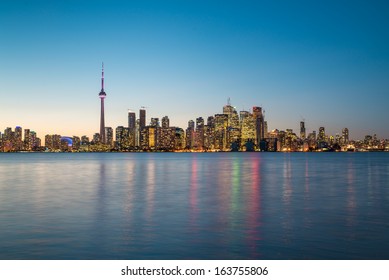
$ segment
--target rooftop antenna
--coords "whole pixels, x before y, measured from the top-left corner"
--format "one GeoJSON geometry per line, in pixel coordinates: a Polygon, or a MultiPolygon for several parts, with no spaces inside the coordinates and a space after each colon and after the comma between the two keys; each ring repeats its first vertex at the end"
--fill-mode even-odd
{"type": "Polygon", "coordinates": [[[231,102],[229,101],[231,101],[230,98],[231,97],[228,97],[227,104],[229,106],[231,106],[231,102]]]}

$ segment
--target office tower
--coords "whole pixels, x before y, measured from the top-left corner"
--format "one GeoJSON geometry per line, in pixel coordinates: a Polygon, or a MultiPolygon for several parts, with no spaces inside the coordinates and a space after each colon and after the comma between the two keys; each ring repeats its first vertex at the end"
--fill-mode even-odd
{"type": "MultiPolygon", "coordinates": [[[[102,136],[101,137],[100,133],[95,133],[93,136],[93,141],[92,139],[93,144],[95,144],[100,143],[102,136]]],[[[103,135],[105,131],[103,129],[103,135]]]]}
{"type": "Polygon", "coordinates": [[[195,124],[193,120],[189,120],[191,121],[188,121],[188,126],[186,130],[186,148],[189,149],[193,148],[195,143],[194,142],[195,124]]]}
{"type": "Polygon", "coordinates": [[[112,127],[105,127],[105,134],[106,144],[112,147],[113,145],[113,131],[112,127]]]}
{"type": "Polygon", "coordinates": [[[207,123],[204,127],[204,145],[205,149],[209,150],[213,150],[214,149],[215,137],[215,120],[214,116],[209,116],[207,119],[207,123]]]}
{"type": "Polygon", "coordinates": [[[73,136],[72,139],[72,149],[75,150],[79,150],[81,145],[81,141],[80,137],[76,136],[73,136]]]}
{"type": "Polygon", "coordinates": [[[143,106],[139,111],[139,130],[138,128],[139,134],[139,145],[137,146],[142,146],[143,148],[144,144],[143,143],[147,140],[143,138],[143,134],[144,136],[145,134],[146,133],[142,132],[143,130],[146,126],[146,111],[143,106]]]}
{"type": "Polygon", "coordinates": [[[136,135],[136,116],[135,112],[129,111],[128,112],[128,120],[129,138],[129,143],[130,147],[135,147],[136,145],[136,140],[139,136],[136,135]]]}
{"type": "Polygon", "coordinates": [[[88,145],[89,145],[89,137],[88,137],[84,135],[84,136],[81,137],[81,145],[85,146],[88,145]]]}
{"type": "Polygon", "coordinates": [[[168,116],[166,116],[162,118],[162,128],[169,128],[170,124],[168,116]]]}
{"type": "Polygon", "coordinates": [[[140,130],[144,127],[146,126],[146,110],[142,108],[141,110],[140,108],[139,115],[139,122],[140,130]]]}
{"type": "Polygon", "coordinates": [[[342,141],[344,145],[347,145],[349,142],[349,132],[348,128],[343,128],[342,133],[342,140],[344,141],[342,141]]]}
{"type": "Polygon", "coordinates": [[[306,132],[305,123],[306,122],[302,121],[300,123],[300,139],[304,140],[306,137],[306,132]]]}
{"type": "Polygon", "coordinates": [[[141,148],[144,150],[153,150],[157,149],[158,142],[157,141],[157,137],[158,133],[157,131],[161,128],[154,126],[146,126],[142,128],[141,132],[141,136],[142,140],[140,144],[141,148]]]}
{"type": "Polygon", "coordinates": [[[200,117],[196,119],[196,123],[195,138],[195,147],[200,150],[204,148],[204,119],[201,117],[200,117]]]}
{"type": "Polygon", "coordinates": [[[31,131],[30,133],[30,137],[32,145],[32,150],[36,150],[38,147],[37,139],[37,135],[35,131],[31,131]]]}
{"type": "Polygon", "coordinates": [[[226,114],[216,114],[215,117],[215,149],[220,150],[226,150],[227,148],[227,135],[228,119],[228,115],[226,114]]]}
{"type": "Polygon", "coordinates": [[[261,140],[264,139],[264,117],[263,112],[261,107],[253,107],[253,115],[256,125],[256,136],[255,143],[258,147],[261,140]]]}
{"type": "Polygon", "coordinates": [[[23,149],[22,134],[22,128],[19,126],[18,125],[15,129],[14,139],[15,143],[15,150],[17,151],[21,151],[23,149]]]}
{"type": "Polygon", "coordinates": [[[181,150],[185,148],[185,133],[183,129],[181,128],[176,127],[175,129],[174,148],[176,150],[181,150]]]}
{"type": "Polygon", "coordinates": [[[135,125],[135,146],[138,147],[140,146],[140,121],[141,120],[137,119],[135,125]]]}
{"type": "Polygon", "coordinates": [[[254,143],[256,138],[256,120],[255,120],[253,115],[248,112],[244,111],[240,111],[241,119],[241,145],[242,147],[246,146],[247,143],[254,143]]]}
{"type": "Polygon", "coordinates": [[[134,130],[136,125],[136,116],[135,112],[129,111],[128,112],[128,127],[130,130],[134,130]]]}
{"type": "MultiPolygon", "coordinates": [[[[106,96],[106,94],[104,90],[104,64],[102,64],[102,69],[101,86],[101,90],[99,94],[99,98],[101,99],[101,109],[100,128],[100,137],[101,137],[100,141],[103,145],[104,144],[106,143],[105,130],[105,126],[104,107],[104,100],[106,96]]],[[[95,140],[97,140],[98,139],[94,139],[94,141],[96,144],[95,140]]]]}
{"type": "Polygon", "coordinates": [[[150,126],[154,127],[158,127],[160,126],[159,119],[160,118],[151,118],[150,126]]]}
{"type": "Polygon", "coordinates": [[[24,149],[28,151],[31,151],[32,147],[32,145],[30,135],[30,129],[25,129],[24,132],[24,149]]]}
{"type": "Polygon", "coordinates": [[[325,129],[324,127],[320,127],[319,129],[319,133],[318,140],[321,141],[325,141],[325,129]]]}

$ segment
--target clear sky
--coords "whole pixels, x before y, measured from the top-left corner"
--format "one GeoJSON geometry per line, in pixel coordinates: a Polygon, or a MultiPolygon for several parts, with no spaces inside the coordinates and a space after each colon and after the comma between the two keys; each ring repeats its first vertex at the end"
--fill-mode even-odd
{"type": "Polygon", "coordinates": [[[379,138],[389,138],[389,5],[384,1],[198,1],[35,1],[1,0],[0,5],[0,128],[20,126],[35,130],[42,139],[47,134],[90,136],[99,131],[100,89],[101,61],[105,63],[106,127],[127,126],[127,109],[138,111],[141,106],[147,106],[147,118],[169,116],[171,125],[186,128],[188,120],[220,113],[229,98],[238,111],[256,106],[264,107],[270,130],[292,128],[298,133],[300,120],[305,119],[308,132],[324,126],[329,134],[340,132],[343,127],[349,127],[351,138],[361,138],[365,135],[377,133],[379,138]]]}

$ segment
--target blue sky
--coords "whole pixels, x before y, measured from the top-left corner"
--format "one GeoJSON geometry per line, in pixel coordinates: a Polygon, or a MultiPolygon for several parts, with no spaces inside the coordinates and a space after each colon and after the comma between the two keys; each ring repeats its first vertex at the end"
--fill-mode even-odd
{"type": "Polygon", "coordinates": [[[1,87],[0,128],[20,126],[35,130],[42,139],[46,133],[68,135],[91,135],[99,130],[99,101],[101,62],[105,63],[106,91],[106,126],[127,125],[127,110],[131,109],[137,112],[141,106],[147,106],[147,118],[169,116],[171,124],[186,128],[188,120],[220,113],[229,98],[238,111],[260,105],[265,108],[269,129],[293,128],[297,133],[300,120],[305,119],[308,131],[318,130],[319,126],[325,126],[328,133],[333,134],[348,126],[352,139],[375,133],[381,138],[389,138],[388,120],[389,88],[389,4],[381,1],[224,1],[0,1],[0,79],[1,87]]]}

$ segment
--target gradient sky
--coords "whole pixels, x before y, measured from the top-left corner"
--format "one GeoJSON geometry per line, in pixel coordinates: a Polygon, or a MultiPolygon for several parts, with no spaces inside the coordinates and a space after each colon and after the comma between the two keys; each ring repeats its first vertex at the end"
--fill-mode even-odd
{"type": "Polygon", "coordinates": [[[169,116],[171,124],[186,128],[188,120],[220,113],[229,98],[238,111],[260,105],[265,109],[269,130],[293,128],[298,133],[300,120],[305,119],[308,133],[324,125],[328,134],[340,132],[343,127],[348,127],[352,138],[362,138],[367,134],[377,133],[379,138],[389,138],[389,5],[382,1],[163,1],[4,1],[0,1],[0,81],[1,87],[0,130],[17,125],[35,130],[42,139],[47,134],[90,136],[99,131],[99,101],[101,62],[105,63],[106,115],[106,127],[127,126],[127,110],[131,109],[137,112],[141,106],[147,106],[147,122],[153,117],[169,116]]]}

